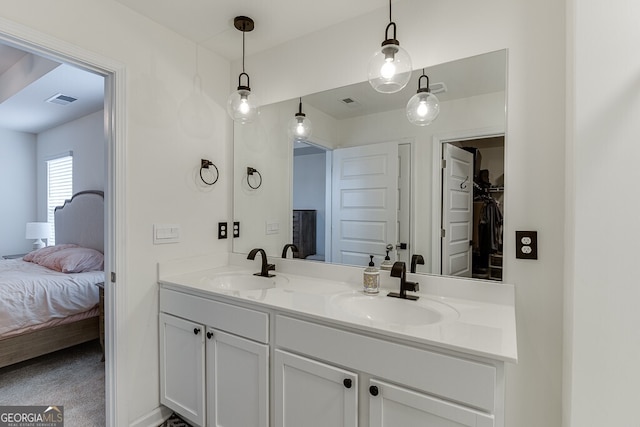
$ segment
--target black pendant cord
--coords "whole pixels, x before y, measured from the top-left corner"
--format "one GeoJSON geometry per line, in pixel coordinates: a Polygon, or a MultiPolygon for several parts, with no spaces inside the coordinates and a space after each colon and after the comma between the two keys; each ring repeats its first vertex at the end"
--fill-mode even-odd
{"type": "Polygon", "coordinates": [[[389,2],[389,23],[386,28],[385,31],[385,43],[382,44],[393,42],[393,44],[399,44],[396,38],[396,25],[394,21],[393,23],[392,17],[391,4],[391,0],[389,2]],[[393,27],[393,33],[392,37],[389,37],[389,29],[393,27]]]}
{"type": "Polygon", "coordinates": [[[243,23],[242,38],[242,72],[239,76],[238,81],[238,89],[241,89],[250,90],[250,80],[249,76],[245,71],[245,34],[244,25],[243,23]],[[241,82],[242,76],[246,77],[247,82],[246,86],[243,86],[241,82]]]}
{"type": "Polygon", "coordinates": [[[242,73],[246,75],[245,70],[245,31],[242,31],[242,73]]]}

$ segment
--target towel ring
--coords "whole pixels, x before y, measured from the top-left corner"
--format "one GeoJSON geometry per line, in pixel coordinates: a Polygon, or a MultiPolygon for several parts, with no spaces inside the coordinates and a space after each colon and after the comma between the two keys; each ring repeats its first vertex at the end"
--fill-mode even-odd
{"type": "Polygon", "coordinates": [[[257,169],[251,167],[247,167],[247,183],[249,187],[255,190],[259,188],[262,184],[262,177],[260,173],[257,169]],[[257,186],[252,185],[249,178],[255,174],[257,174],[259,178],[259,182],[258,182],[257,186]]]}
{"type": "Polygon", "coordinates": [[[218,181],[219,177],[219,171],[216,165],[214,164],[209,160],[205,159],[201,159],[201,165],[199,173],[200,177],[200,178],[205,184],[210,186],[215,184],[218,181]],[[203,176],[203,169],[205,169],[209,170],[210,166],[212,166],[215,170],[215,179],[212,181],[207,181],[203,176]]]}

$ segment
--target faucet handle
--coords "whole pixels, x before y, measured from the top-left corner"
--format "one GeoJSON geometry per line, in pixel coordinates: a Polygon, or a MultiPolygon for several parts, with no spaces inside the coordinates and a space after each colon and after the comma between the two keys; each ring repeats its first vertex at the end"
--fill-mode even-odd
{"type": "Polygon", "coordinates": [[[406,290],[414,292],[418,292],[419,290],[419,283],[417,282],[413,282],[407,281],[405,282],[406,286],[406,290]]]}

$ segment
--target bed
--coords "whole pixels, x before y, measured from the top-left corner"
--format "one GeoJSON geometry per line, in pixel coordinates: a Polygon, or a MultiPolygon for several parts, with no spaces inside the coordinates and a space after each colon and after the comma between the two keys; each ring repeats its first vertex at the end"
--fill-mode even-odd
{"type": "Polygon", "coordinates": [[[6,366],[94,339],[99,337],[99,285],[105,281],[102,254],[104,250],[104,194],[100,191],[84,191],[76,194],[55,210],[55,229],[56,245],[31,252],[23,258],[0,260],[0,367],[6,366]]]}

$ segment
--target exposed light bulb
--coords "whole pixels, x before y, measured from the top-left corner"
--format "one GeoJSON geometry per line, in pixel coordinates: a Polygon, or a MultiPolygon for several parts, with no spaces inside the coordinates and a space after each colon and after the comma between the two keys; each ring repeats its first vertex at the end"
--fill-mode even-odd
{"type": "Polygon", "coordinates": [[[296,134],[299,136],[301,136],[305,134],[305,130],[306,130],[303,124],[302,120],[299,120],[297,125],[296,128],[296,134]]]}
{"type": "Polygon", "coordinates": [[[246,97],[242,97],[238,109],[239,112],[244,115],[248,114],[250,110],[250,107],[248,101],[246,97]]]}
{"type": "Polygon", "coordinates": [[[393,58],[386,59],[380,70],[380,75],[385,79],[390,79],[394,76],[396,71],[396,67],[394,63],[393,62],[393,58]]]}
{"type": "Polygon", "coordinates": [[[425,117],[427,114],[429,110],[426,101],[422,100],[421,101],[418,106],[416,111],[419,117],[425,117]]]}

